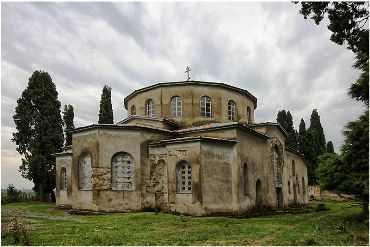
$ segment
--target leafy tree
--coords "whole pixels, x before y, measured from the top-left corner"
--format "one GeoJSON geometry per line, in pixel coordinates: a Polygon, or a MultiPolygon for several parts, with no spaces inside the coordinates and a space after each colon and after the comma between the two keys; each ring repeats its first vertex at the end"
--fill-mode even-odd
{"type": "Polygon", "coordinates": [[[315,171],[317,167],[317,157],[322,154],[326,152],[326,144],[324,132],[320,120],[320,116],[315,108],[312,112],[310,119],[310,126],[307,130],[307,147],[305,155],[308,162],[308,184],[316,184],[316,176],[315,171]]]}
{"type": "Polygon", "coordinates": [[[281,110],[283,111],[279,111],[277,115],[277,122],[285,129],[287,133],[287,137],[286,144],[288,146],[295,149],[298,149],[297,133],[296,132],[294,129],[293,123],[293,119],[291,114],[290,111],[281,110]]]}
{"type": "Polygon", "coordinates": [[[16,190],[15,186],[12,184],[8,184],[7,191],[6,196],[7,194],[7,202],[12,203],[17,202],[19,201],[19,197],[21,193],[20,191],[16,190]]]}
{"type": "Polygon", "coordinates": [[[99,119],[98,123],[101,124],[113,124],[113,112],[111,100],[111,87],[105,85],[102,92],[100,104],[99,119]]]}
{"type": "Polygon", "coordinates": [[[58,99],[58,95],[55,85],[47,72],[39,71],[35,71],[29,79],[28,85],[17,102],[16,113],[13,117],[16,127],[16,131],[13,135],[12,141],[16,142],[18,152],[23,156],[21,165],[19,169],[23,177],[33,181],[34,185],[33,190],[39,195],[39,199],[46,202],[47,194],[51,194],[52,201],[56,199],[53,190],[55,187],[55,159],[52,154],[60,151],[64,141],[63,134],[60,110],[61,105],[58,99]]]}
{"type": "Polygon", "coordinates": [[[73,130],[75,127],[73,122],[74,116],[74,110],[72,105],[64,105],[63,118],[63,122],[64,124],[66,141],[65,146],[73,145],[72,144],[72,134],[71,136],[70,130],[73,130]]]}
{"type": "MultiPolygon", "coordinates": [[[[356,60],[354,67],[362,71],[356,82],[352,84],[348,92],[351,98],[364,102],[368,108],[369,102],[369,27],[368,23],[369,13],[369,2],[303,2],[301,12],[305,18],[310,17],[318,24],[322,21],[327,13],[329,21],[328,29],[332,31],[331,40],[340,45],[346,44],[348,49],[352,51],[356,54],[356,60]]],[[[344,132],[345,140],[344,144],[341,149],[342,155],[328,154],[320,158],[320,164],[317,170],[317,174],[321,185],[325,188],[340,193],[346,193],[353,194],[362,199],[364,203],[364,211],[368,218],[368,189],[369,177],[368,173],[369,165],[369,135],[368,128],[369,126],[368,109],[356,120],[348,123],[344,132]]]]}
{"type": "Polygon", "coordinates": [[[328,142],[327,143],[326,148],[326,152],[329,153],[336,153],[334,151],[334,147],[332,142],[330,141],[328,142]]]}

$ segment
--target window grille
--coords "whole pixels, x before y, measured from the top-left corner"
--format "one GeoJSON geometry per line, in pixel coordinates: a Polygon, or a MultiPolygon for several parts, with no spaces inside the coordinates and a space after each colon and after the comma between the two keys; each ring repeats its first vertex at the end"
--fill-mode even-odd
{"type": "Polygon", "coordinates": [[[192,193],[192,170],[190,164],[186,162],[182,162],[177,165],[177,186],[178,190],[176,190],[180,193],[192,193]]]}
{"type": "Polygon", "coordinates": [[[122,152],[115,154],[112,158],[111,166],[112,178],[112,190],[128,190],[130,191],[135,190],[135,165],[133,161],[133,157],[128,153],[124,152],[122,152]]]}
{"type": "Polygon", "coordinates": [[[229,120],[234,121],[236,120],[236,105],[235,101],[231,100],[228,103],[228,114],[229,120]]]}
{"type": "Polygon", "coordinates": [[[81,190],[92,190],[93,183],[92,176],[91,156],[89,154],[85,154],[80,158],[79,171],[79,186],[81,190]]]}
{"type": "Polygon", "coordinates": [[[154,105],[153,100],[149,99],[146,104],[147,116],[152,117],[154,117],[154,105]]]}
{"type": "Polygon", "coordinates": [[[60,188],[62,190],[66,190],[67,188],[67,177],[66,168],[64,167],[62,167],[61,170],[60,188]]]}

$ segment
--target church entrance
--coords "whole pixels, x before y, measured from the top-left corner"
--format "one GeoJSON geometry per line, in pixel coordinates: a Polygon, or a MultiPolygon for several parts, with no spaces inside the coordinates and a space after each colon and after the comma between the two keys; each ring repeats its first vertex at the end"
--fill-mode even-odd
{"type": "Polygon", "coordinates": [[[283,196],[282,189],[281,187],[277,187],[276,190],[276,200],[277,198],[276,204],[277,208],[282,208],[283,206],[283,196]]]}
{"type": "Polygon", "coordinates": [[[259,180],[257,180],[256,185],[256,200],[255,204],[257,211],[260,211],[262,208],[262,188],[261,181],[259,180]]]}

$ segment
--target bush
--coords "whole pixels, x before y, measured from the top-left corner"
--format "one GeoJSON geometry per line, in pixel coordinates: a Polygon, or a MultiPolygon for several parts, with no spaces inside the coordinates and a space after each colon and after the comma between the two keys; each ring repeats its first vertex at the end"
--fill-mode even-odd
{"type": "Polygon", "coordinates": [[[316,206],[315,210],[316,212],[325,211],[329,210],[324,203],[320,203],[316,206]]]}
{"type": "Polygon", "coordinates": [[[17,216],[16,216],[12,218],[11,218],[7,231],[8,234],[13,237],[13,240],[14,244],[18,244],[19,243],[22,245],[28,246],[31,245],[30,237],[28,233],[28,228],[27,230],[26,225],[22,219],[17,216]]]}
{"type": "Polygon", "coordinates": [[[9,184],[7,188],[7,192],[6,196],[7,198],[7,202],[10,203],[19,202],[20,193],[21,193],[20,191],[16,190],[15,186],[13,184],[9,184]]]}

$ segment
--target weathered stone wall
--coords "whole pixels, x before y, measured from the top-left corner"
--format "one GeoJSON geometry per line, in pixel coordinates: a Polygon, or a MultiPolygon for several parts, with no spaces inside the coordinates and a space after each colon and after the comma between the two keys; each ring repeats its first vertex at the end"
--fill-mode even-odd
{"type": "Polygon", "coordinates": [[[72,185],[71,182],[71,173],[72,155],[68,155],[64,154],[62,155],[58,155],[56,159],[56,206],[59,207],[70,206],[71,204],[72,185]],[[65,190],[61,190],[61,171],[62,167],[66,167],[67,181],[67,189],[65,190]]]}
{"type": "Polygon", "coordinates": [[[285,206],[296,204],[304,204],[308,203],[309,193],[308,189],[307,168],[304,162],[301,157],[296,154],[286,150],[285,153],[285,165],[283,171],[283,183],[284,203],[285,206]],[[295,166],[295,172],[293,175],[293,163],[295,166]],[[289,190],[288,181],[290,185],[290,194],[289,190]]]}
{"type": "Polygon", "coordinates": [[[145,130],[117,129],[110,129],[99,128],[85,131],[73,134],[72,190],[72,207],[76,209],[82,208],[90,210],[113,211],[137,211],[142,209],[142,199],[145,199],[143,195],[143,182],[145,185],[146,169],[148,166],[148,142],[163,139],[166,135],[159,132],[155,132],[151,133],[145,130]],[[135,183],[134,188],[112,190],[112,159],[114,155],[123,152],[132,155],[134,170],[134,179],[135,183]],[[92,172],[93,186],[91,191],[87,190],[83,191],[79,189],[79,179],[78,175],[79,163],[79,157],[85,153],[89,153],[92,159],[92,172]]]}
{"type": "Polygon", "coordinates": [[[251,122],[254,123],[254,104],[253,99],[240,92],[225,88],[203,85],[191,85],[181,84],[183,85],[178,85],[156,88],[139,93],[132,98],[128,100],[127,108],[130,116],[130,109],[134,104],[136,108],[136,115],[146,115],[146,111],[145,104],[148,99],[152,99],[154,103],[154,108],[155,116],[167,118],[180,123],[183,127],[197,126],[213,122],[229,122],[228,117],[228,101],[233,99],[236,103],[236,121],[246,123],[247,107],[249,106],[251,110],[251,122]],[[202,117],[200,111],[200,98],[203,96],[209,96],[212,101],[212,117],[208,118],[202,117]],[[182,117],[174,118],[171,114],[171,100],[173,96],[180,96],[182,99],[182,117]]]}
{"type": "Polygon", "coordinates": [[[232,213],[237,209],[237,204],[235,195],[237,186],[235,182],[237,175],[236,155],[237,151],[234,143],[210,142],[202,142],[201,145],[200,159],[201,165],[201,185],[202,201],[204,214],[217,213],[223,213],[227,212],[232,213]]]}

